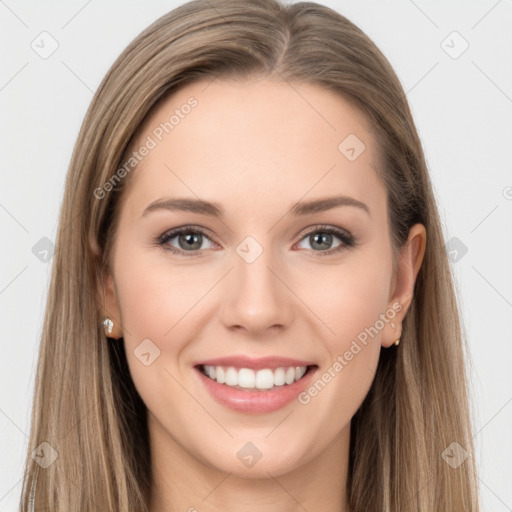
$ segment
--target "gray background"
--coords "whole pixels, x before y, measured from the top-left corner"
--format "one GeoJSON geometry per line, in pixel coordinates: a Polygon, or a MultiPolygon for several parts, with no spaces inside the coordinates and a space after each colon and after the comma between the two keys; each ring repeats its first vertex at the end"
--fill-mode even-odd
{"type": "MultiPolygon", "coordinates": [[[[321,1],[351,19],[373,39],[394,66],[407,94],[424,147],[445,230],[445,237],[451,256],[470,350],[474,435],[483,505],[482,511],[512,511],[512,436],[512,338],[512,166],[509,152],[512,141],[512,0],[434,2],[403,0],[389,2],[321,1]]],[[[54,241],[65,175],[79,127],[93,94],[114,59],[143,28],[182,2],[70,1],[28,1],[0,0],[0,150],[0,219],[2,246],[0,272],[0,433],[0,512],[16,511],[20,493],[22,462],[27,445],[35,365],[49,276],[47,240],[54,241]],[[52,45],[59,45],[50,56],[52,45]]]]}

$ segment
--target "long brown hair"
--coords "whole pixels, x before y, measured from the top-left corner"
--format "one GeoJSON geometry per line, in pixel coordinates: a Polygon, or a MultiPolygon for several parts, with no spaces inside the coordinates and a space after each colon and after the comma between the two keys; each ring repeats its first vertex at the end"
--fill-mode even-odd
{"type": "Polygon", "coordinates": [[[122,197],[129,175],[99,197],[95,191],[113,177],[143,120],[160,99],[194,81],[221,77],[239,79],[266,77],[282,81],[318,84],[354,102],[371,123],[380,154],[378,172],[387,187],[390,234],[395,255],[406,240],[410,226],[421,222],[427,230],[426,254],[416,282],[412,304],[404,320],[400,346],[395,349],[382,350],[377,372],[369,393],[352,420],[347,491],[352,512],[446,512],[479,511],[474,464],[471,455],[458,465],[450,464],[448,455],[473,453],[464,343],[451,271],[444,246],[442,229],[421,144],[402,86],[384,55],[360,29],[337,12],[312,2],[300,2],[286,6],[278,0],[194,0],[164,15],[138,36],[116,60],[94,96],[78,137],[66,181],[37,370],[30,438],[20,510],[50,510],[54,512],[109,510],[118,512],[147,511],[151,472],[145,407],[131,380],[122,344],[108,343],[101,327],[101,305],[97,299],[103,270],[108,267],[122,197]],[[43,468],[32,455],[36,449],[57,460],[43,468]],[[95,245],[101,249],[101,258],[94,251],[95,245]]]}

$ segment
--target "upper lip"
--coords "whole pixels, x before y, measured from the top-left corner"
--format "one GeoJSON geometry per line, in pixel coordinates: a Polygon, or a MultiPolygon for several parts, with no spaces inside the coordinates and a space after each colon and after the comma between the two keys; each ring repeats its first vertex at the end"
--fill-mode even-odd
{"type": "Polygon", "coordinates": [[[269,369],[275,369],[281,367],[304,367],[316,365],[315,363],[306,361],[283,357],[271,356],[260,358],[253,358],[242,355],[237,356],[223,357],[201,361],[196,363],[194,366],[208,365],[211,366],[219,366],[241,368],[248,368],[256,370],[268,368],[269,369]]]}

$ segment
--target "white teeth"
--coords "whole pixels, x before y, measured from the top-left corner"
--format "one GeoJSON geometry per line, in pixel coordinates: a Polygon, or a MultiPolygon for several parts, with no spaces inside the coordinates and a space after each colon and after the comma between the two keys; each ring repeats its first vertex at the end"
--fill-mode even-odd
{"type": "Polygon", "coordinates": [[[242,368],[244,369],[239,370],[238,375],[238,386],[246,388],[254,388],[256,379],[255,372],[251,369],[242,368]]]}
{"type": "Polygon", "coordinates": [[[238,373],[235,368],[231,367],[229,367],[226,372],[225,383],[226,384],[230,386],[237,386],[238,384],[238,373]]]}
{"type": "Polygon", "coordinates": [[[256,372],[256,382],[254,387],[261,389],[268,389],[272,388],[275,384],[274,379],[274,372],[270,369],[263,369],[256,372]]]}
{"type": "Polygon", "coordinates": [[[274,372],[274,384],[277,386],[281,386],[285,384],[285,372],[284,368],[277,368],[274,372]]]}
{"type": "Polygon", "coordinates": [[[275,386],[289,385],[303,377],[307,370],[307,366],[299,367],[281,367],[274,370],[268,369],[255,370],[247,368],[242,368],[238,370],[233,367],[228,367],[203,365],[203,373],[219,383],[234,387],[238,387],[248,389],[253,389],[266,390],[271,389],[275,386]]]}
{"type": "Polygon", "coordinates": [[[222,384],[226,382],[224,369],[221,367],[209,367],[206,365],[204,366],[205,370],[208,368],[214,368],[216,375],[217,376],[211,377],[211,378],[222,384]]]}

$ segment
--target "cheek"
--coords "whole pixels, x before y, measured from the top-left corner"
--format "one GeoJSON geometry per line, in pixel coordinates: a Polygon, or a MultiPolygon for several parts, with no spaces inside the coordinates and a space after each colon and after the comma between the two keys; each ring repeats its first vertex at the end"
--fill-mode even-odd
{"type": "Polygon", "coordinates": [[[390,275],[390,268],[381,258],[361,259],[356,264],[340,267],[339,272],[331,273],[328,279],[322,280],[324,293],[322,298],[319,293],[319,281],[315,280],[316,294],[310,296],[311,301],[315,302],[319,317],[330,328],[330,332],[325,329],[321,340],[328,355],[324,359],[316,380],[301,398],[301,402],[306,408],[310,407],[316,417],[321,418],[329,417],[331,421],[318,426],[323,429],[326,438],[337,435],[340,425],[348,424],[368,393],[374,378],[379,359],[381,347],[381,333],[383,325],[380,315],[386,313],[390,275]]]}
{"type": "MultiPolygon", "coordinates": [[[[385,312],[388,300],[391,276],[391,262],[383,255],[378,258],[372,255],[371,250],[347,260],[336,269],[332,267],[315,271],[315,279],[303,278],[300,292],[305,299],[304,301],[330,329],[331,335],[322,336],[329,345],[331,355],[350,346],[350,342],[366,329],[374,326],[380,314],[385,312]]],[[[384,254],[380,251],[376,254],[384,254]]]]}
{"type": "MultiPolygon", "coordinates": [[[[317,387],[323,399],[316,401],[316,407],[323,409],[323,414],[333,414],[337,419],[336,424],[346,424],[356,411],[364,399],[372,383],[378,363],[381,347],[381,333],[385,324],[381,315],[386,314],[392,269],[390,253],[386,252],[386,246],[382,244],[360,252],[350,258],[334,272],[330,269],[323,277],[319,273],[320,280],[315,279],[310,298],[314,310],[331,331],[323,329],[324,334],[321,339],[328,355],[319,376],[322,381],[317,387]]],[[[306,396],[304,401],[317,399],[312,396],[306,396]]],[[[311,389],[313,396],[318,391],[311,389]]]]}
{"type": "Polygon", "coordinates": [[[116,262],[116,278],[118,298],[122,321],[127,359],[134,382],[141,393],[155,388],[162,371],[167,370],[174,373],[180,355],[194,335],[195,326],[203,324],[214,309],[205,310],[204,304],[221,299],[213,290],[209,301],[203,297],[213,283],[219,280],[219,270],[201,268],[200,265],[179,266],[168,262],[165,257],[154,258],[154,254],[125,249],[120,244],[116,262]],[[143,365],[148,359],[152,362],[147,366],[143,365]],[[140,357],[149,352],[150,356],[140,357]]]}
{"type": "Polygon", "coordinates": [[[181,325],[190,322],[190,318],[194,316],[194,311],[211,284],[218,280],[218,273],[213,269],[206,269],[199,264],[180,265],[167,259],[164,253],[156,253],[154,248],[128,252],[127,246],[125,253],[131,256],[124,256],[121,245],[116,262],[116,277],[119,303],[122,315],[123,325],[126,329],[128,338],[133,344],[144,338],[154,339],[155,343],[163,344],[173,340],[173,347],[178,348],[175,344],[177,340],[175,333],[180,330],[181,325]]]}

